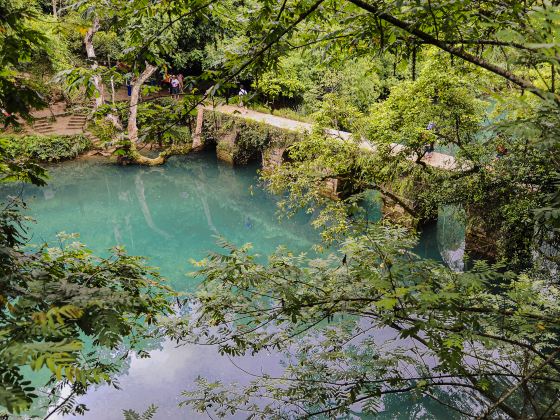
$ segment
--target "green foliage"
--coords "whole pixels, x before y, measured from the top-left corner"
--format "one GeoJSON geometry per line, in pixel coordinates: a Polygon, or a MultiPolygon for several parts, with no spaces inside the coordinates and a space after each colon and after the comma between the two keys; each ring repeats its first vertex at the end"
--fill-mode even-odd
{"type": "MultiPolygon", "coordinates": [[[[248,387],[225,388],[221,382],[199,381],[200,389],[185,393],[186,401],[200,411],[213,410],[222,417],[244,409],[264,418],[310,416],[344,416],[360,402],[365,412],[378,413],[385,394],[411,394],[449,403],[460,412],[477,407],[481,417],[545,418],[558,415],[558,215],[559,119],[556,81],[560,64],[558,56],[559,6],[553,2],[522,1],[490,2],[458,1],[379,2],[302,0],[138,3],[114,0],[70,5],[85,16],[76,27],[79,42],[95,16],[103,22],[95,41],[101,57],[120,51],[119,59],[134,77],[150,62],[164,69],[170,65],[211,69],[200,78],[209,95],[221,94],[239,80],[252,81],[266,100],[298,103],[303,114],[315,114],[320,124],[346,130],[377,143],[376,154],[365,153],[361,146],[315,133],[289,149],[291,162],[266,176],[272,191],[290,193],[283,204],[290,212],[302,208],[315,215],[326,239],[340,245],[340,253],[312,260],[281,250],[263,266],[248,250],[226,245],[229,255],[212,255],[201,264],[206,281],[195,299],[202,307],[186,330],[170,330],[173,337],[218,343],[223,353],[236,355],[273,349],[288,350],[286,371],[279,378],[259,377],[248,387]],[[429,218],[443,203],[465,207],[471,231],[480,228],[503,265],[491,266],[477,261],[468,272],[457,273],[437,263],[420,259],[410,251],[416,242],[402,229],[365,223],[358,206],[368,188],[400,200],[418,219],[429,218]],[[425,146],[433,143],[457,150],[456,171],[439,171],[425,164],[425,146]],[[342,183],[341,201],[328,202],[323,198],[324,182],[335,177],[342,183]],[[496,147],[508,153],[496,160],[496,147]],[[254,401],[264,395],[271,404],[254,401]]],[[[151,271],[118,251],[114,261],[98,260],[78,245],[56,252],[47,248],[25,254],[17,247],[20,216],[12,210],[0,222],[5,237],[4,282],[23,280],[14,287],[1,287],[5,295],[2,328],[12,332],[21,323],[25,333],[0,335],[3,341],[0,396],[15,411],[24,409],[34,397],[30,385],[19,375],[22,366],[47,369],[57,384],[71,383],[76,392],[85,392],[87,384],[108,380],[113,368],[76,355],[82,332],[89,333],[99,347],[114,345],[137,327],[150,306],[135,305],[149,286],[124,288],[134,296],[114,302],[123,279],[151,276],[151,271]],[[99,302],[83,273],[103,282],[103,302],[99,302]],[[98,273],[92,267],[108,267],[118,265],[98,273]]],[[[41,104],[37,89],[16,70],[46,43],[31,5],[11,0],[1,3],[0,44],[0,106],[25,117],[30,106],[41,104]]],[[[236,118],[213,115],[205,120],[206,140],[218,142],[242,163],[271,145],[289,146],[297,136],[236,118]]],[[[182,105],[171,122],[168,104],[142,105],[140,124],[144,141],[175,141],[160,136],[187,119],[199,98],[182,105]]],[[[122,68],[89,66],[68,71],[68,83],[78,92],[95,95],[91,77],[100,74],[106,81],[123,73],[122,68]]],[[[3,180],[26,179],[41,182],[45,173],[31,163],[1,161],[3,180]]]]}
{"type": "Polygon", "coordinates": [[[84,135],[27,135],[19,136],[13,135],[11,136],[1,136],[0,141],[5,151],[11,158],[18,159],[24,159],[39,162],[53,162],[75,158],[80,154],[88,150],[91,146],[90,140],[84,135]]]}
{"type": "Polygon", "coordinates": [[[346,126],[377,145],[376,155],[366,154],[357,144],[334,141],[317,133],[290,148],[291,161],[266,177],[272,190],[290,193],[284,203],[290,211],[302,208],[314,214],[324,203],[320,193],[326,180],[335,177],[350,185],[349,195],[325,208],[318,218],[329,237],[343,242],[339,254],[312,260],[280,250],[265,265],[249,252],[249,245],[238,249],[225,243],[226,254],[213,254],[200,263],[206,281],[196,297],[202,309],[188,328],[177,335],[218,345],[228,355],[277,350],[286,352],[286,370],[276,377],[255,374],[253,382],[245,387],[200,379],[196,388],[185,391],[185,403],[223,418],[246,410],[258,418],[346,417],[358,407],[367,414],[380,412],[386,394],[429,398],[457,411],[457,416],[520,418],[558,416],[558,237],[557,232],[558,178],[558,48],[559,8],[553,3],[511,1],[503,5],[481,2],[319,2],[312,1],[256,2],[239,10],[245,20],[227,57],[237,53],[227,68],[257,75],[275,76],[275,65],[281,78],[307,82],[304,74],[282,72],[290,49],[306,49],[325,63],[361,55],[366,60],[382,54],[384,71],[378,98],[358,101],[338,91],[311,90],[315,113],[327,95],[325,125],[346,126]],[[479,261],[462,274],[431,261],[421,260],[410,251],[414,241],[401,230],[368,223],[356,217],[355,206],[367,187],[417,203],[420,216],[430,216],[441,203],[464,206],[470,224],[483,223],[483,235],[505,264],[493,267],[479,261]],[[426,164],[426,146],[433,142],[457,152],[455,171],[439,171],[426,164]],[[355,115],[349,108],[366,114],[340,125],[336,113],[355,115]],[[438,50],[429,50],[425,44],[435,44],[438,50]],[[386,70],[393,64],[392,78],[386,70]]]}
{"type": "Polygon", "coordinates": [[[539,393],[533,394],[533,405],[524,408],[534,414],[547,410],[558,392],[559,356],[557,337],[560,289],[553,283],[542,289],[544,279],[536,272],[517,274],[478,262],[467,272],[455,272],[439,263],[420,258],[411,251],[416,241],[405,230],[381,225],[371,225],[348,234],[336,253],[315,260],[280,248],[264,265],[251,253],[249,245],[238,248],[222,241],[226,252],[213,254],[201,261],[199,275],[205,280],[195,299],[203,308],[190,322],[187,330],[171,329],[182,338],[184,334],[197,342],[217,345],[222,353],[233,356],[258,352],[285,352],[285,369],[281,375],[254,374],[251,384],[242,387],[199,379],[196,387],[184,393],[185,403],[201,412],[208,410],[222,418],[245,409],[258,418],[283,418],[325,414],[329,417],[344,416],[356,403],[365,414],[378,414],[387,395],[413,392],[428,398],[433,397],[460,411],[466,405],[473,414],[482,413],[496,402],[505,389],[514,389],[513,395],[496,406],[505,413],[520,413],[524,392],[520,380],[539,393]],[[483,406],[475,409],[467,403],[472,396],[483,406]],[[264,391],[268,398],[264,403],[260,397],[264,391]]]}
{"type": "Polygon", "coordinates": [[[30,107],[41,107],[45,105],[43,98],[39,95],[27,78],[17,72],[17,68],[20,64],[31,61],[33,51],[40,50],[47,40],[42,32],[32,27],[32,23],[36,18],[38,14],[31,4],[16,0],[1,0],[0,5],[0,15],[2,19],[0,23],[0,108],[4,109],[10,116],[0,114],[0,123],[18,125],[17,116],[29,118],[30,107]]]}
{"type": "Polygon", "coordinates": [[[368,139],[378,144],[388,144],[395,143],[407,146],[406,153],[415,153],[422,156],[424,147],[432,142],[442,146],[452,144],[458,149],[463,149],[473,142],[475,135],[482,125],[485,103],[479,99],[480,93],[476,84],[471,80],[471,76],[460,74],[456,68],[452,68],[447,59],[436,56],[426,61],[417,81],[404,81],[394,86],[387,100],[372,105],[366,130],[368,139]],[[427,128],[430,123],[434,125],[433,130],[427,128]]]}
{"type": "Polygon", "coordinates": [[[290,108],[280,108],[278,109],[274,109],[271,114],[293,120],[303,122],[310,123],[314,122],[312,117],[301,114],[303,113],[298,109],[294,110],[290,108]]]}
{"type": "Polygon", "coordinates": [[[190,115],[186,116],[181,112],[186,109],[178,109],[177,103],[170,99],[163,99],[158,101],[152,101],[141,104],[139,108],[138,121],[140,129],[140,139],[143,143],[152,144],[158,144],[160,147],[175,144],[184,144],[191,143],[192,141],[189,129],[185,126],[190,120],[190,115]]]}
{"type": "Polygon", "coordinates": [[[316,122],[323,127],[346,131],[354,131],[356,125],[362,117],[363,115],[356,106],[342,97],[330,93],[325,95],[318,111],[313,114],[316,122]]]}
{"type": "MultiPolygon", "coordinates": [[[[309,113],[318,112],[322,107],[327,95],[331,94],[339,98],[344,103],[350,104],[362,112],[366,112],[370,106],[388,91],[389,87],[396,83],[395,78],[389,74],[389,65],[386,59],[366,57],[356,58],[349,54],[340,53],[334,55],[334,63],[330,61],[325,62],[320,58],[312,65],[323,70],[314,74],[313,80],[304,95],[303,108],[309,113]]],[[[315,51],[316,56],[320,53],[315,51]]]]}
{"type": "Polygon", "coordinates": [[[123,411],[124,419],[127,420],[152,420],[155,415],[157,411],[157,407],[154,405],[150,405],[147,409],[147,410],[140,414],[132,410],[125,410],[123,411]]]}
{"type": "Polygon", "coordinates": [[[336,55],[336,62],[331,61],[325,62],[323,57],[316,51],[311,49],[300,51],[292,52],[282,58],[269,69],[258,76],[253,83],[253,88],[264,97],[265,101],[272,104],[286,102],[297,103],[301,113],[305,115],[309,115],[321,110],[324,101],[329,101],[329,96],[338,98],[341,102],[352,106],[363,112],[383,94],[394,81],[387,74],[387,63],[380,59],[360,58],[356,59],[347,54],[341,53],[336,55]]]}
{"type": "Polygon", "coordinates": [[[108,61],[111,60],[115,61],[116,57],[118,57],[121,53],[121,48],[119,36],[116,32],[108,31],[99,31],[94,35],[93,42],[95,46],[96,55],[108,61]]]}
{"type": "Polygon", "coordinates": [[[253,83],[253,87],[267,99],[273,102],[280,98],[286,98],[290,99],[302,97],[308,85],[301,80],[301,71],[304,63],[301,57],[293,55],[286,58],[281,59],[278,66],[262,74],[258,80],[253,83]]]}
{"type": "MultiPolygon", "coordinates": [[[[48,372],[47,388],[51,389],[52,404],[57,400],[62,387],[69,386],[72,395],[83,395],[91,384],[110,383],[118,365],[100,359],[97,350],[114,349],[126,340],[130,349],[134,351],[138,342],[154,333],[159,316],[169,313],[170,290],[162,284],[157,272],[147,266],[142,258],[129,256],[121,247],[113,249],[108,258],[100,258],[75,240],[75,236],[60,234],[58,247],[49,248],[47,244],[37,249],[24,249],[24,232],[28,219],[20,214],[21,203],[14,201],[7,204],[0,214],[0,405],[12,413],[24,413],[38,397],[36,386],[24,372],[48,372]],[[92,344],[92,351],[86,353],[84,344],[88,339],[92,344]]],[[[15,160],[2,147],[0,156],[2,181],[26,181],[44,185],[45,171],[34,164],[15,160]]],[[[82,413],[85,408],[70,398],[59,409],[66,412],[82,413]]]]}
{"type": "Polygon", "coordinates": [[[102,116],[93,119],[88,126],[88,130],[90,131],[105,144],[112,142],[118,139],[120,133],[113,123],[108,120],[102,116]]]}
{"type": "MultiPolygon", "coordinates": [[[[60,248],[43,247],[35,252],[23,252],[19,247],[7,248],[2,258],[2,321],[0,325],[0,355],[3,381],[0,385],[2,398],[0,404],[12,412],[23,412],[37,397],[34,387],[19,373],[26,367],[36,371],[50,371],[49,387],[62,383],[72,386],[73,391],[83,394],[90,384],[110,383],[116,367],[97,358],[96,352],[103,348],[113,349],[122,344],[125,337],[129,339],[131,349],[135,348],[137,341],[149,335],[159,316],[168,312],[169,290],[161,284],[157,273],[146,266],[141,258],[128,256],[123,249],[115,248],[108,258],[98,258],[68,235],[62,235],[60,248]],[[88,354],[83,353],[85,336],[93,340],[93,348],[88,354]]],[[[19,223],[12,212],[2,214],[3,219],[19,223]]],[[[10,245],[7,237],[3,236],[5,245],[10,245]]]]}

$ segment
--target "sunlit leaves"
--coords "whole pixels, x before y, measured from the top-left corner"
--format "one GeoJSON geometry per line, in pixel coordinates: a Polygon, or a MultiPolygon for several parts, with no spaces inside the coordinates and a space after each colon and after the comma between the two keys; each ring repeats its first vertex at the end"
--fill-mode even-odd
{"type": "MultiPolygon", "coordinates": [[[[13,1],[3,1],[0,5],[0,14],[2,18],[0,22],[0,108],[15,116],[19,115],[25,118],[29,118],[30,107],[39,107],[44,106],[44,99],[33,87],[29,80],[16,72],[17,67],[21,64],[30,60],[33,51],[40,50],[46,41],[44,34],[32,27],[32,21],[36,19],[38,15],[36,11],[28,5],[13,1]]],[[[17,119],[2,114],[0,116],[0,122],[17,125],[17,119]]]]}

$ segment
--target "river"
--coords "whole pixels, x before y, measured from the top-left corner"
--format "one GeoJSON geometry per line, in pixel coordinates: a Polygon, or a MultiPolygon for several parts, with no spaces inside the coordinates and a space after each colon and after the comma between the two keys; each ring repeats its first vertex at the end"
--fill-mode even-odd
{"type": "MultiPolygon", "coordinates": [[[[96,252],[105,253],[113,245],[124,245],[130,254],[147,256],[150,265],[158,267],[171,286],[179,291],[192,291],[199,281],[187,275],[193,269],[188,259],[202,259],[210,250],[217,250],[216,237],[221,236],[238,245],[251,241],[256,252],[265,256],[282,244],[297,252],[311,252],[312,245],[319,241],[319,235],[309,224],[310,216],[302,214],[290,219],[279,220],[276,205],[278,198],[266,193],[259,185],[255,164],[236,168],[217,162],[213,153],[198,153],[187,157],[171,159],[165,166],[152,168],[132,166],[120,167],[102,159],[81,159],[49,167],[49,185],[41,189],[27,184],[20,192],[36,222],[30,226],[31,244],[56,243],[55,235],[62,231],[79,233],[81,241],[96,252]]],[[[121,391],[101,385],[79,400],[90,408],[83,419],[122,419],[122,409],[143,411],[151,402],[159,407],[156,419],[182,419],[209,418],[178,406],[181,391],[191,387],[195,377],[200,376],[231,382],[247,382],[247,377],[225,357],[219,356],[214,348],[190,346],[176,347],[168,342],[146,343],[146,349],[151,351],[151,359],[130,358],[124,365],[119,380],[121,391]]],[[[460,270],[464,240],[460,225],[446,211],[437,223],[425,229],[417,251],[424,257],[443,260],[460,270]]],[[[450,418],[451,414],[427,399],[405,400],[395,398],[387,400],[382,418],[450,418]]],[[[235,362],[245,369],[279,373],[278,357],[269,353],[253,358],[240,358],[235,362]]],[[[3,188],[3,195],[19,193],[21,187],[3,188]]]]}

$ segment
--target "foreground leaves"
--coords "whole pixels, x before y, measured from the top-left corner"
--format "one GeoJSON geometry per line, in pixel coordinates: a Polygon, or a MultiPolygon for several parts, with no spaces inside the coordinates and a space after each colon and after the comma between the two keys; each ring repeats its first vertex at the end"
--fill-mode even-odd
{"type": "Polygon", "coordinates": [[[248,386],[231,385],[199,379],[198,388],[184,393],[185,403],[202,412],[208,410],[222,417],[246,410],[260,418],[279,418],[319,415],[334,417],[347,414],[354,406],[367,413],[380,412],[387,395],[404,394],[443,403],[459,413],[471,412],[475,406],[481,415],[487,411],[516,416],[523,412],[536,416],[555,413],[560,380],[559,350],[556,338],[560,309],[558,305],[559,288],[541,281],[537,273],[517,275],[483,263],[476,263],[470,271],[458,273],[436,262],[421,259],[410,250],[415,242],[403,229],[375,225],[347,238],[338,253],[322,259],[312,259],[280,249],[263,266],[246,246],[239,249],[225,243],[229,253],[212,255],[201,263],[202,268],[198,274],[206,279],[193,301],[198,315],[188,324],[173,325],[172,331],[178,340],[217,345],[222,353],[232,357],[263,352],[282,353],[285,366],[282,376],[272,376],[265,372],[250,372],[254,379],[248,386]]]}
{"type": "MultiPolygon", "coordinates": [[[[49,372],[47,386],[53,390],[52,399],[58,399],[57,389],[62,385],[68,385],[73,393],[83,394],[90,384],[111,383],[118,366],[114,361],[102,359],[101,349],[116,349],[126,343],[126,352],[136,350],[139,341],[146,339],[155,331],[154,326],[159,316],[163,316],[170,311],[168,301],[171,294],[168,288],[161,284],[157,272],[146,266],[143,258],[128,256],[122,248],[114,248],[108,258],[99,258],[68,234],[59,236],[60,246],[56,248],[43,247],[33,252],[25,252],[3,231],[0,237],[2,245],[0,249],[0,404],[12,412],[18,413],[28,409],[37,397],[36,384],[24,379],[22,373],[26,367],[36,371],[49,372]]],[[[14,209],[9,213],[3,211],[1,218],[14,221],[14,209]]]]}

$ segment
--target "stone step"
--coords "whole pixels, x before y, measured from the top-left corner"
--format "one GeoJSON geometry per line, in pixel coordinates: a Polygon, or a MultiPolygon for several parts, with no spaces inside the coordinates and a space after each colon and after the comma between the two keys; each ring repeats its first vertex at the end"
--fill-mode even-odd
{"type": "Polygon", "coordinates": [[[97,136],[90,132],[86,132],[85,134],[91,141],[95,143],[96,142],[101,142],[101,141],[97,136]]]}

